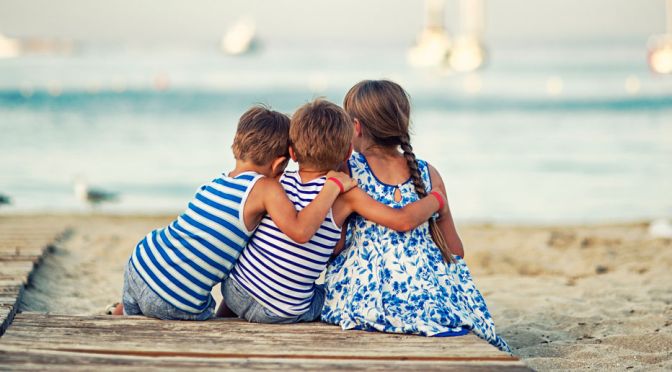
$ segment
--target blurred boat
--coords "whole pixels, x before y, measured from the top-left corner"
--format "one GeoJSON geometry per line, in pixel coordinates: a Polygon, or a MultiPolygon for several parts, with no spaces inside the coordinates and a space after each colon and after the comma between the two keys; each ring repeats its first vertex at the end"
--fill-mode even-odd
{"type": "Polygon", "coordinates": [[[0,33],[0,58],[10,58],[18,56],[21,52],[21,48],[19,40],[7,37],[0,33]]]}
{"type": "Polygon", "coordinates": [[[249,53],[257,49],[258,43],[256,36],[256,25],[252,20],[244,18],[237,21],[224,35],[221,40],[220,46],[223,52],[230,55],[241,55],[249,53]]]}
{"type": "Polygon", "coordinates": [[[648,61],[649,65],[654,72],[661,74],[672,74],[672,0],[666,0],[666,33],[664,34],[651,36],[648,42],[648,61]]]}
{"type": "Polygon", "coordinates": [[[457,72],[471,72],[480,68],[484,65],[486,58],[486,52],[482,41],[484,28],[484,7],[483,0],[459,0],[459,14],[460,30],[450,51],[446,57],[445,64],[447,68],[457,72]]]}
{"type": "Polygon", "coordinates": [[[45,38],[29,38],[20,40],[21,50],[23,54],[71,54],[75,48],[75,43],[70,40],[45,38]]]}
{"type": "Polygon", "coordinates": [[[477,70],[483,66],[486,58],[486,52],[481,40],[473,35],[466,35],[456,38],[454,45],[446,60],[447,67],[457,72],[471,72],[477,70]]]}
{"type": "Polygon", "coordinates": [[[425,4],[426,14],[425,26],[419,35],[415,45],[407,52],[407,59],[410,65],[417,67],[426,67],[439,66],[445,59],[450,50],[452,43],[444,26],[445,0],[427,0],[425,4]]]}
{"type": "Polygon", "coordinates": [[[72,52],[74,48],[74,42],[67,40],[44,39],[38,38],[10,38],[0,33],[0,58],[11,58],[26,54],[68,54],[72,52]]]}
{"type": "Polygon", "coordinates": [[[649,44],[648,63],[653,71],[660,74],[668,74],[672,73],[672,34],[664,34],[662,35],[658,35],[652,36],[649,40],[649,44]]]}

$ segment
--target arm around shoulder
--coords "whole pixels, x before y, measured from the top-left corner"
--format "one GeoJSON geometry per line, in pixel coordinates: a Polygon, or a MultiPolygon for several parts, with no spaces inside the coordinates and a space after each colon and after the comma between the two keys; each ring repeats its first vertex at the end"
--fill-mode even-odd
{"type": "MultiPolygon", "coordinates": [[[[309,241],[317,231],[327,215],[335,200],[341,192],[341,188],[344,187],[342,183],[327,182],[317,196],[304,208],[299,213],[288,198],[282,186],[276,180],[268,180],[265,185],[264,202],[265,209],[279,229],[290,238],[299,244],[303,244],[309,241]]],[[[346,187],[353,187],[346,182],[346,187]]]]}
{"type": "Polygon", "coordinates": [[[375,200],[361,189],[356,188],[343,195],[347,204],[351,211],[357,213],[368,220],[400,232],[410,231],[428,220],[432,214],[436,212],[439,205],[438,200],[433,196],[429,196],[401,208],[392,208],[375,200]]]}

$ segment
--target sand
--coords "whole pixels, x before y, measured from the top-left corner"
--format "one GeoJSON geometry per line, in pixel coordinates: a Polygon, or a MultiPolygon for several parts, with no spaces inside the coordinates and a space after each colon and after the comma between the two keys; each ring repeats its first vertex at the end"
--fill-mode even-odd
{"type": "MultiPolygon", "coordinates": [[[[529,366],[540,371],[576,369],[607,370],[639,370],[672,369],[672,240],[649,238],[645,222],[614,225],[530,227],[491,225],[467,225],[458,227],[465,245],[466,259],[476,282],[486,299],[500,334],[529,366]]],[[[122,270],[136,242],[151,229],[169,223],[171,216],[92,216],[0,216],[25,220],[25,224],[48,223],[56,218],[67,221],[74,228],[74,234],[49,254],[35,274],[33,284],[24,297],[23,310],[71,314],[92,314],[102,312],[107,304],[119,300],[122,286],[122,270]]]]}

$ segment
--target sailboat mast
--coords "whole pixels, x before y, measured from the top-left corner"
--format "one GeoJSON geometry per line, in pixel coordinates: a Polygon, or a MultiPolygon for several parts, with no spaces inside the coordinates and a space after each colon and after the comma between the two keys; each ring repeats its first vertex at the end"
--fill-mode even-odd
{"type": "Polygon", "coordinates": [[[484,28],[484,7],[483,0],[460,0],[459,5],[459,10],[460,30],[462,34],[480,38],[483,34],[484,28]]]}
{"type": "Polygon", "coordinates": [[[445,8],[445,0],[427,0],[425,4],[425,26],[427,29],[438,30],[444,30],[445,28],[444,20],[445,8]]]}

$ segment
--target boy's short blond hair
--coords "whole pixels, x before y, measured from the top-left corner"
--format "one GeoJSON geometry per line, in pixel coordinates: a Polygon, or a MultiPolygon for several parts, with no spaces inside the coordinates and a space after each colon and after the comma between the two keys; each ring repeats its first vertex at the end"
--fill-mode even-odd
{"type": "Polygon", "coordinates": [[[284,156],[288,157],[290,120],[288,116],[279,112],[271,110],[261,105],[251,107],[240,117],[236,132],[232,146],[233,154],[237,160],[250,161],[259,166],[267,165],[278,157],[284,156]]]}
{"type": "Polygon", "coordinates": [[[347,113],[339,106],[326,100],[318,99],[300,107],[292,117],[290,127],[290,137],[291,145],[295,153],[298,163],[313,167],[317,170],[336,170],[345,160],[349,153],[354,130],[352,121],[347,113]]]}

